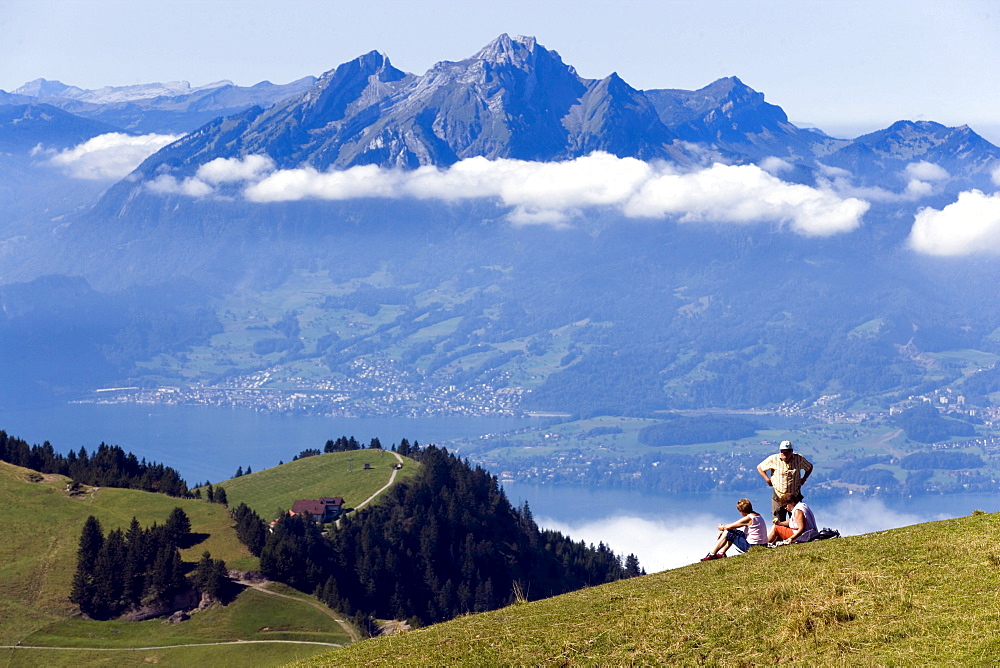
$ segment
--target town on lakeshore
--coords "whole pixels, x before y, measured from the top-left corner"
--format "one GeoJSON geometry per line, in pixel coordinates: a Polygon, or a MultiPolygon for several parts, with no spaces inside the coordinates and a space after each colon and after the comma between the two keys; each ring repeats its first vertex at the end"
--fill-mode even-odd
{"type": "Polygon", "coordinates": [[[824,468],[812,488],[813,495],[828,496],[998,491],[1000,476],[1000,407],[973,405],[949,387],[905,398],[887,407],[846,408],[838,406],[838,396],[823,396],[818,401],[742,410],[677,411],[672,414],[737,416],[762,423],[751,436],[658,447],[643,436],[645,428],[657,422],[655,414],[644,418],[604,416],[579,419],[567,414],[530,414],[518,406],[528,391],[522,388],[496,388],[485,384],[461,391],[452,386],[435,391],[409,389],[398,379],[373,367],[351,380],[308,380],[300,377],[280,384],[294,387],[267,387],[274,373],[266,370],[229,379],[224,385],[106,388],[83,401],[107,404],[197,405],[245,409],[262,413],[343,418],[370,417],[440,418],[451,417],[497,417],[538,418],[537,426],[519,424],[506,431],[450,440],[445,445],[496,472],[501,481],[552,484],[602,485],[679,492],[709,489],[738,492],[752,490],[757,481],[754,467],[761,452],[774,448],[782,430],[763,427],[770,418],[792,423],[799,442],[824,468]],[[969,431],[926,440],[910,439],[897,420],[917,407],[932,408],[940,418],[967,426],[969,431]]]}

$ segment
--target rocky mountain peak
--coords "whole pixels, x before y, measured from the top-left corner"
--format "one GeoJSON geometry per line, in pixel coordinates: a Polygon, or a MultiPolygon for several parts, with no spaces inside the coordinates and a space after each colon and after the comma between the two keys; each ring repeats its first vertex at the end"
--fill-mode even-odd
{"type": "Polygon", "coordinates": [[[85,91],[74,86],[70,86],[58,81],[39,78],[26,83],[13,91],[12,93],[34,97],[76,97],[85,93],[85,91]]]}
{"type": "Polygon", "coordinates": [[[385,85],[406,79],[410,75],[394,67],[387,56],[377,51],[373,50],[323,74],[313,88],[306,92],[302,99],[303,106],[312,110],[311,115],[320,116],[327,121],[338,120],[344,117],[350,104],[363,97],[374,99],[387,93],[385,85]]]}
{"type": "Polygon", "coordinates": [[[539,47],[535,38],[528,36],[517,36],[512,38],[505,32],[489,43],[472,57],[475,59],[497,64],[508,64],[521,65],[528,61],[539,47]]]}
{"type": "Polygon", "coordinates": [[[377,50],[372,50],[323,74],[317,82],[316,88],[326,88],[346,79],[359,76],[364,77],[375,76],[382,81],[399,80],[407,74],[393,67],[388,57],[377,50]]]}

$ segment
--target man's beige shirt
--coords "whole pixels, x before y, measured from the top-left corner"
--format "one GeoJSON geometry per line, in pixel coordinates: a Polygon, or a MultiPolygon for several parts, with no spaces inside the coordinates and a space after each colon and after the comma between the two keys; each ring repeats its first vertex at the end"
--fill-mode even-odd
{"type": "Polygon", "coordinates": [[[770,456],[759,465],[760,469],[766,471],[773,468],[771,479],[775,494],[779,496],[786,493],[795,493],[799,491],[802,483],[802,475],[800,471],[804,470],[806,475],[811,473],[813,466],[808,460],[798,453],[793,453],[787,464],[782,458],[779,452],[770,456]]]}

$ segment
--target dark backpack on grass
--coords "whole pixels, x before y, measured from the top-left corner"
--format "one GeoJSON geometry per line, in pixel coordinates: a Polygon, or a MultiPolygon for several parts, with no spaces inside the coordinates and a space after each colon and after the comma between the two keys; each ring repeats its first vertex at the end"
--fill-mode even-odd
{"type": "Polygon", "coordinates": [[[822,540],[832,538],[836,538],[840,537],[840,531],[833,529],[824,527],[824,528],[817,532],[817,534],[812,540],[822,540]]]}

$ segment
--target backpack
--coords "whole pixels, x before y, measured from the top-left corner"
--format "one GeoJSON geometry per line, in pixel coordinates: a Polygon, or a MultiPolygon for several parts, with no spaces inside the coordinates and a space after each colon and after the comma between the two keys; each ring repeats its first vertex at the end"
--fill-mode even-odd
{"type": "Polygon", "coordinates": [[[812,540],[822,540],[832,538],[836,538],[840,537],[840,532],[837,530],[825,527],[816,533],[818,534],[812,540]]]}

